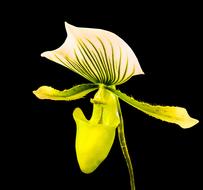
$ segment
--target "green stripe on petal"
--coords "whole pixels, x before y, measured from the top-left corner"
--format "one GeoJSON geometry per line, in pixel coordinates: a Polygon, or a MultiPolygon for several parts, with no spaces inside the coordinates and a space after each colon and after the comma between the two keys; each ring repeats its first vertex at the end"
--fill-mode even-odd
{"type": "Polygon", "coordinates": [[[198,120],[190,117],[185,108],[172,106],[168,106],[152,105],[144,102],[140,102],[131,97],[130,97],[118,90],[113,89],[109,87],[105,87],[119,97],[121,99],[132,106],[145,113],[151,116],[161,120],[164,121],[177,124],[181,127],[184,128],[189,128],[193,126],[199,122],[198,120]]]}
{"type": "Polygon", "coordinates": [[[35,91],[32,92],[35,94],[36,98],[37,97],[40,99],[59,100],[68,101],[76,100],[82,98],[88,94],[89,93],[99,88],[97,84],[82,84],[73,87],[67,90],[62,90],[64,91],[57,90],[49,86],[42,86],[35,91]]]}
{"type": "Polygon", "coordinates": [[[98,81],[102,81],[103,79],[102,80],[101,68],[99,68],[99,63],[97,59],[93,53],[89,51],[89,50],[85,44],[82,40],[78,40],[79,44],[81,47],[81,49],[87,57],[87,58],[94,66],[94,71],[95,71],[94,73],[96,77],[98,80],[98,81]]]}

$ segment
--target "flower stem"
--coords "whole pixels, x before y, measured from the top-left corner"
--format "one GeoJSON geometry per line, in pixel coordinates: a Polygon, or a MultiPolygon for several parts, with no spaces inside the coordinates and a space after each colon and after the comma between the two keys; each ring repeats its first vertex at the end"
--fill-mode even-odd
{"type": "Polygon", "coordinates": [[[130,182],[131,190],[136,190],[135,183],[134,174],[131,160],[128,150],[126,141],[125,137],[124,128],[124,123],[121,110],[120,104],[118,99],[117,98],[118,105],[118,109],[120,117],[120,125],[118,127],[118,135],[121,148],[127,165],[130,179],[130,182]]]}

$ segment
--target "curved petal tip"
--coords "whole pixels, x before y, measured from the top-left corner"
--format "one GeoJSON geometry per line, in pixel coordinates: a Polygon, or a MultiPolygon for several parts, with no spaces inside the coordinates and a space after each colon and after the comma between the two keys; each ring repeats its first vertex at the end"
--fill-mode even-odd
{"type": "Polygon", "coordinates": [[[42,57],[47,57],[48,52],[47,54],[47,52],[44,52],[39,55],[42,57]]]}
{"type": "Polygon", "coordinates": [[[65,21],[65,26],[66,32],[68,36],[72,35],[72,38],[74,36],[73,33],[75,34],[75,33],[77,29],[77,27],[66,22],[65,21]],[[73,32],[73,30],[74,30],[74,31],[73,32]]]}

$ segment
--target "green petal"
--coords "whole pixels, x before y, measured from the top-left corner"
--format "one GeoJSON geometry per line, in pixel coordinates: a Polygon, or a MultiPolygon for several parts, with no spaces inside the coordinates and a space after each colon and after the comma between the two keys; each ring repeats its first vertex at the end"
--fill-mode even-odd
{"type": "Polygon", "coordinates": [[[99,91],[95,95],[92,101],[93,105],[93,111],[91,119],[87,120],[80,108],[76,108],[73,113],[73,116],[76,123],[77,128],[76,139],[76,145],[75,143],[76,149],[77,159],[81,170],[85,173],[90,173],[94,171],[104,160],[107,157],[115,138],[115,132],[120,122],[120,118],[118,112],[117,102],[117,98],[114,94],[103,88],[99,88],[99,91]]]}
{"type": "Polygon", "coordinates": [[[132,106],[145,113],[151,116],[161,120],[164,121],[177,124],[181,127],[184,128],[189,128],[193,126],[199,122],[198,120],[190,117],[185,108],[172,106],[167,106],[153,105],[135,100],[134,98],[130,97],[118,90],[113,89],[108,87],[105,87],[109,90],[115,94],[121,99],[132,106]]]}
{"type": "Polygon", "coordinates": [[[98,87],[98,85],[96,84],[83,84],[75,86],[70,89],[61,91],[48,86],[42,86],[35,91],[32,92],[40,99],[58,100],[62,100],[67,101],[76,100],[82,98],[89,93],[97,89],[98,87]]]}
{"type": "Polygon", "coordinates": [[[115,138],[115,134],[116,126],[112,126],[112,127],[104,125],[105,124],[94,124],[87,120],[84,115],[81,109],[80,108],[76,108],[73,113],[73,116],[75,120],[77,126],[76,143],[75,145],[76,147],[77,158],[81,171],[88,174],[88,173],[92,173],[103,161],[107,156],[111,148],[115,138]]]}

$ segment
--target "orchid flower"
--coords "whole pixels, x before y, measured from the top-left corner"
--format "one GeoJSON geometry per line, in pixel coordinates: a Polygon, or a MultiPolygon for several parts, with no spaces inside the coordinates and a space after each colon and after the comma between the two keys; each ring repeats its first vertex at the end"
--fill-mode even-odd
{"type": "Polygon", "coordinates": [[[41,56],[53,61],[75,72],[90,81],[90,83],[77,85],[67,90],[60,91],[48,86],[43,86],[32,92],[40,99],[58,100],[69,101],[76,100],[82,98],[91,92],[97,90],[96,94],[90,101],[93,105],[93,110],[91,118],[87,119],[80,108],[75,108],[73,115],[77,128],[75,145],[78,163],[81,171],[88,174],[94,171],[104,160],[107,156],[111,148],[115,138],[115,134],[117,129],[120,145],[127,164],[130,178],[131,190],[135,190],[135,184],[132,163],[128,151],[124,133],[124,124],[119,99],[120,99],[148,115],[160,120],[176,124],[183,128],[189,128],[198,123],[198,120],[190,117],[185,108],[172,106],[168,106],[152,105],[148,103],[138,101],[116,89],[116,86],[125,83],[132,77],[137,75],[144,74],[136,56],[130,47],[119,37],[115,34],[106,30],[89,28],[76,27],[65,22],[65,26],[67,33],[67,38],[61,47],[55,50],[42,53],[41,56]]]}

